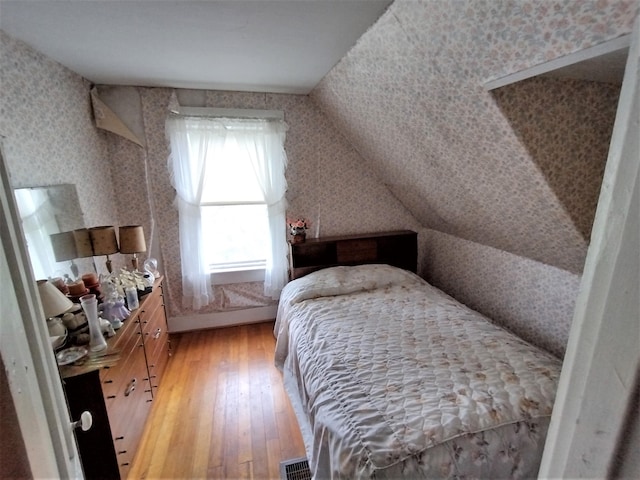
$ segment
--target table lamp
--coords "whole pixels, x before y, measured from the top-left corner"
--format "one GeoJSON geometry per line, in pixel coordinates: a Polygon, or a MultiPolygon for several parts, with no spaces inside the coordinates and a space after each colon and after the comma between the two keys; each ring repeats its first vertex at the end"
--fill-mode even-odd
{"type": "Polygon", "coordinates": [[[51,234],[50,238],[56,262],[71,261],[70,268],[75,280],[77,278],[79,273],[78,267],[73,260],[78,257],[75,240],[73,232],[69,231],[59,233],[51,234]]]}
{"type": "Polygon", "coordinates": [[[75,305],[66,297],[62,292],[47,280],[38,280],[37,283],[41,301],[45,315],[47,319],[60,315],[66,312],[75,305]]]}
{"type": "Polygon", "coordinates": [[[93,250],[93,254],[96,256],[106,255],[106,266],[109,273],[112,273],[112,263],[109,255],[119,252],[119,250],[114,226],[100,226],[98,227],[89,228],[89,233],[93,250]]]}
{"type": "Polygon", "coordinates": [[[82,258],[91,257],[94,255],[93,248],[88,228],[83,228],[72,231],[77,255],[76,259],[77,258],[82,258]]]}
{"type": "Polygon", "coordinates": [[[130,225],[128,226],[123,226],[119,227],[120,253],[127,254],[133,254],[132,261],[133,270],[138,271],[138,262],[137,253],[146,252],[146,246],[143,227],[139,225],[130,225]]]}

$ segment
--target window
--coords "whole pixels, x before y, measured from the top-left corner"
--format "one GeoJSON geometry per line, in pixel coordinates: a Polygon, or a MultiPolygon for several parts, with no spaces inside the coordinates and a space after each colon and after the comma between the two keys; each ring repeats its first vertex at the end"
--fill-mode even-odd
{"type": "Polygon", "coordinates": [[[180,243],[183,284],[183,305],[198,309],[207,304],[212,297],[209,273],[265,267],[265,294],[276,299],[287,280],[285,218],[286,202],[284,197],[286,189],[284,173],[286,166],[284,143],[286,128],[280,112],[275,112],[280,114],[280,118],[250,118],[204,117],[173,115],[168,119],[166,127],[171,146],[169,165],[172,181],[177,193],[176,202],[179,212],[180,243]]]}
{"type": "Polygon", "coordinates": [[[268,214],[264,196],[247,151],[241,147],[235,137],[227,137],[222,150],[218,158],[207,158],[207,167],[205,171],[201,204],[202,222],[202,234],[205,245],[205,266],[212,272],[238,271],[265,267],[269,242],[268,214]]]}

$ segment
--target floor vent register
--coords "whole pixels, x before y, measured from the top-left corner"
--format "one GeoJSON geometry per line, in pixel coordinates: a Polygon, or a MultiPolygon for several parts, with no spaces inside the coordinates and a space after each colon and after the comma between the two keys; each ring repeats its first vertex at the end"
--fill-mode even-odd
{"type": "Polygon", "coordinates": [[[297,459],[287,460],[280,463],[281,480],[312,480],[312,476],[309,467],[308,462],[306,458],[299,458],[297,459]]]}

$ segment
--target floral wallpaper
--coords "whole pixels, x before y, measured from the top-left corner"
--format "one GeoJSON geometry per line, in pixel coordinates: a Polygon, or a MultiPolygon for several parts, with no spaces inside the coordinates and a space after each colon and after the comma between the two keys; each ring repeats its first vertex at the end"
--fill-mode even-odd
{"type": "MultiPolygon", "coordinates": [[[[274,109],[283,111],[289,128],[285,146],[288,158],[287,172],[289,215],[308,218],[311,225],[308,235],[329,235],[400,229],[418,229],[418,223],[369,170],[363,168],[360,157],[307,96],[259,93],[179,90],[175,92],[180,105],[227,108],[274,109]]],[[[268,305],[274,303],[262,295],[263,285],[258,282],[223,285],[214,287],[215,302],[197,312],[182,307],[181,269],[177,210],[173,206],[175,191],[171,185],[167,167],[169,151],[165,136],[165,121],[174,90],[159,88],[139,88],[147,149],[109,134],[120,216],[147,215],[149,219],[140,221],[149,229],[153,217],[159,258],[166,276],[166,293],[170,316],[177,317],[268,305]]]]}
{"type": "Polygon", "coordinates": [[[620,91],[620,85],[563,78],[536,77],[491,91],[497,104],[510,123],[517,137],[527,150],[531,159],[537,166],[560,203],[568,213],[576,228],[585,240],[589,240],[608,152],[620,91]]]}
{"type": "MultiPolygon", "coordinates": [[[[170,184],[166,167],[168,152],[164,134],[164,124],[172,89],[134,89],[140,101],[137,107],[131,88],[103,87],[100,92],[111,100],[121,94],[131,115],[139,114],[142,132],[148,145],[144,148],[118,136],[94,128],[89,93],[91,85],[79,76],[23,44],[0,32],[2,88],[0,92],[0,130],[5,158],[14,187],[70,183],[76,186],[87,226],[143,224],[147,238],[147,256],[157,257],[165,277],[169,314],[177,316],[192,313],[181,309],[181,273],[177,225],[177,213],[172,204],[175,192],[170,184]]],[[[307,96],[220,92],[178,91],[179,97],[184,105],[241,108],[283,109],[289,126],[286,148],[289,160],[287,173],[289,210],[291,215],[308,217],[311,223],[310,236],[409,228],[418,229],[418,224],[372,173],[361,167],[358,155],[307,96]],[[380,198],[385,206],[375,210],[370,208],[380,198]]],[[[273,303],[263,296],[260,282],[216,287],[214,304],[203,313],[266,305],[273,303]]],[[[114,267],[128,266],[128,259],[123,255],[113,255],[114,267]]],[[[105,272],[102,260],[96,259],[97,270],[105,272]]]]}
{"type": "Polygon", "coordinates": [[[421,231],[427,265],[424,278],[472,308],[482,313],[504,328],[562,358],[568,338],[576,298],[580,282],[580,275],[575,274],[506,252],[433,230],[421,231]]]}
{"type": "MultiPolygon", "coordinates": [[[[109,158],[109,146],[104,134],[93,126],[89,95],[89,84],[81,77],[0,31],[0,131],[4,158],[13,188],[65,184],[75,184],[87,226],[107,225],[116,224],[118,219],[109,158]]],[[[103,262],[96,262],[101,271],[103,262]]]]}
{"type": "Polygon", "coordinates": [[[566,1],[540,0],[500,1],[490,0],[447,1],[409,1],[397,0],[312,92],[312,98],[346,135],[369,165],[424,226],[577,273],[581,273],[588,243],[555,193],[491,94],[484,87],[485,82],[603,42],[630,32],[639,5],[634,1],[614,0],[566,1]]]}
{"type": "Polygon", "coordinates": [[[484,83],[629,33],[639,7],[636,1],[593,0],[577,1],[532,0],[396,1],[311,93],[311,98],[351,142],[364,161],[425,228],[419,236],[422,274],[452,295],[496,317],[496,321],[557,354],[563,353],[588,243],[617,97],[617,87],[539,78],[490,93],[484,83]]]}

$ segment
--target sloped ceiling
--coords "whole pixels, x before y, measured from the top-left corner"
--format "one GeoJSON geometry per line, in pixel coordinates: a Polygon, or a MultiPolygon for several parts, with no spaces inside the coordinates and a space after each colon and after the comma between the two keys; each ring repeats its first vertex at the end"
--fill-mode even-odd
{"type": "MultiPolygon", "coordinates": [[[[569,2],[548,0],[437,2],[396,1],[312,92],[312,98],[336,123],[388,187],[424,226],[578,273],[582,271],[590,229],[582,218],[575,222],[565,198],[583,195],[580,191],[558,196],[515,124],[483,85],[488,81],[600,43],[631,31],[638,3],[631,1],[595,1],[569,2]]],[[[564,168],[559,188],[584,174],[577,161],[575,168],[564,168]]],[[[599,155],[590,171],[601,172],[607,155],[599,155]]],[[[564,162],[561,148],[545,162],[564,162]]],[[[527,121],[534,125],[538,120],[530,114],[527,121]]],[[[582,203],[582,198],[571,198],[572,203],[582,203]]],[[[585,214],[592,221],[593,209],[585,214]]],[[[554,139],[561,146],[562,137],[554,139]]]]}
{"type": "Polygon", "coordinates": [[[354,44],[360,35],[369,28],[387,7],[392,0],[231,0],[129,0],[125,1],[99,0],[84,1],[78,0],[0,0],[0,27],[9,35],[22,41],[96,84],[146,86],[262,92],[308,93],[317,83],[354,44]]]}

